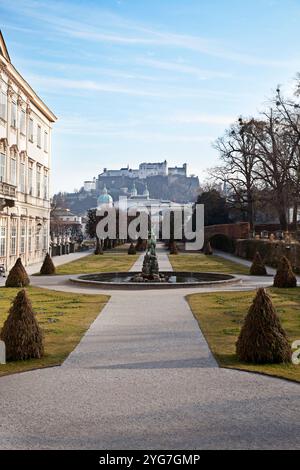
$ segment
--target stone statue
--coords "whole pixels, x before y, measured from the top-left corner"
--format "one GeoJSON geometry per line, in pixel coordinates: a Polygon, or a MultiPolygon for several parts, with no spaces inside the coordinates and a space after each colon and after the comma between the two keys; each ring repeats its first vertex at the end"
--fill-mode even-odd
{"type": "Polygon", "coordinates": [[[150,281],[158,282],[165,281],[164,276],[159,274],[159,267],[156,252],[156,238],[154,232],[150,230],[147,245],[147,251],[144,257],[142,271],[142,273],[137,275],[132,278],[133,281],[145,282],[150,281]]]}

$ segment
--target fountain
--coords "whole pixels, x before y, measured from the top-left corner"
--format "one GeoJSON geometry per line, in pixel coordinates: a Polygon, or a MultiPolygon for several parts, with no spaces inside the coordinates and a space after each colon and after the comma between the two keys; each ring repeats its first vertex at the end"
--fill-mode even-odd
{"type": "Polygon", "coordinates": [[[94,285],[100,288],[111,289],[152,289],[194,287],[203,287],[213,285],[220,285],[239,282],[239,280],[236,276],[222,273],[205,272],[165,271],[160,273],[156,251],[156,241],[155,236],[151,234],[148,240],[146,253],[143,260],[142,270],[139,272],[122,272],[100,273],[76,276],[71,278],[70,280],[77,283],[94,285]]]}
{"type": "Polygon", "coordinates": [[[167,280],[164,274],[159,273],[159,267],[156,252],[156,240],[154,234],[152,233],[148,240],[147,247],[147,251],[144,257],[142,271],[143,272],[133,275],[130,282],[166,282],[167,280]]]}

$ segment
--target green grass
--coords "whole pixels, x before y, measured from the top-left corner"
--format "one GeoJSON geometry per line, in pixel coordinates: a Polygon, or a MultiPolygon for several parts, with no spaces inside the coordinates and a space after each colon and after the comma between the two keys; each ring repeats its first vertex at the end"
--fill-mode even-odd
{"type": "Polygon", "coordinates": [[[101,272],[112,272],[127,271],[131,268],[134,263],[138,258],[138,255],[129,255],[121,253],[119,254],[107,253],[102,254],[104,255],[96,255],[92,254],[75,261],[70,262],[62,265],[56,268],[56,274],[64,275],[73,274],[81,274],[101,272]]]}
{"type": "Polygon", "coordinates": [[[174,270],[180,271],[213,272],[221,272],[231,274],[249,274],[249,268],[241,265],[237,263],[224,259],[218,256],[212,255],[207,256],[201,253],[184,253],[186,254],[170,255],[169,256],[170,261],[174,270]]]}
{"type": "MultiPolygon", "coordinates": [[[[300,382],[300,365],[287,365],[283,364],[269,365],[253,365],[240,362],[235,353],[235,344],[245,316],[256,292],[221,292],[223,293],[199,294],[193,294],[187,297],[189,304],[194,315],[197,320],[214,356],[221,367],[227,367],[257,372],[288,379],[300,382]]],[[[300,338],[300,288],[292,289],[279,289],[271,288],[267,290],[271,296],[283,326],[287,333],[290,342],[300,338]]]]}
{"type": "MultiPolygon", "coordinates": [[[[0,365],[0,376],[12,373],[21,372],[28,370],[56,365],[60,365],[64,360],[76,346],[83,335],[102,309],[108,300],[110,296],[102,295],[91,295],[77,294],[54,291],[33,287],[29,287],[27,291],[32,302],[37,319],[44,333],[45,347],[45,354],[43,358],[23,361],[14,361],[10,362],[5,365],[0,365]]],[[[11,302],[16,295],[19,289],[2,287],[0,290],[0,328],[1,328],[7,316],[11,302]]]]}

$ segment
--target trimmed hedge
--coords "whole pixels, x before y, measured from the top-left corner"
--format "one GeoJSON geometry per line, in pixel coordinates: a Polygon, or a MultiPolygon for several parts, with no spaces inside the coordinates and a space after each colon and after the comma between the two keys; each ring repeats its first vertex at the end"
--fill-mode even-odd
{"type": "Polygon", "coordinates": [[[256,252],[259,251],[263,259],[265,264],[277,268],[280,260],[285,255],[291,263],[293,271],[300,274],[300,244],[298,243],[287,244],[282,241],[273,241],[258,239],[242,239],[236,241],[236,245],[235,254],[243,259],[253,260],[256,252]]]}

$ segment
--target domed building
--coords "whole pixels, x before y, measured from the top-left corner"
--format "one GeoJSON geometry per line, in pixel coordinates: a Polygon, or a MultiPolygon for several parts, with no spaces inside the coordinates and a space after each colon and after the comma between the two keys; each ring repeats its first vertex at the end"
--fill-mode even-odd
{"type": "Polygon", "coordinates": [[[149,199],[150,198],[150,194],[146,183],[145,187],[145,191],[144,189],[143,195],[145,199],[149,199]]]}
{"type": "Polygon", "coordinates": [[[131,190],[131,197],[136,197],[138,193],[137,194],[137,190],[134,182],[133,185],[133,186],[131,190]]]}
{"type": "Polygon", "coordinates": [[[110,207],[114,206],[113,205],[113,199],[111,195],[109,194],[107,189],[105,185],[100,195],[97,200],[97,208],[110,207]]]}

